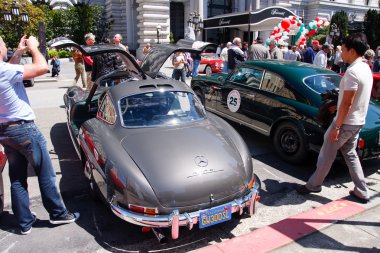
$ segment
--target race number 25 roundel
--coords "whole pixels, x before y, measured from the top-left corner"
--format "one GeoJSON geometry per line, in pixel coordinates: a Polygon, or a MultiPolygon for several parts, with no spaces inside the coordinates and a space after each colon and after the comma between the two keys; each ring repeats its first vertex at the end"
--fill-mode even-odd
{"type": "Polygon", "coordinates": [[[231,112],[236,112],[238,111],[240,107],[241,101],[240,93],[236,90],[233,90],[229,92],[227,99],[227,103],[228,107],[231,112]]]}

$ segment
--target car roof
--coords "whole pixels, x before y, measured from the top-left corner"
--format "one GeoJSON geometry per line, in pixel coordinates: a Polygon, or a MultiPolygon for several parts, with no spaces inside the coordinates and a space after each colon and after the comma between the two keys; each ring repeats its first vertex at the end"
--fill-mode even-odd
{"type": "Polygon", "coordinates": [[[128,82],[109,88],[109,92],[110,92],[114,100],[117,101],[124,97],[128,96],[128,95],[160,91],[176,91],[189,92],[193,93],[192,89],[186,84],[182,82],[173,80],[165,79],[147,79],[149,80],[136,81],[128,82]]]}
{"type": "Polygon", "coordinates": [[[243,65],[261,68],[276,73],[280,75],[286,79],[290,79],[295,78],[301,80],[308,76],[314,75],[329,74],[333,74],[337,75],[336,73],[330,70],[307,63],[297,61],[275,60],[256,60],[252,61],[246,61],[243,65]]]}

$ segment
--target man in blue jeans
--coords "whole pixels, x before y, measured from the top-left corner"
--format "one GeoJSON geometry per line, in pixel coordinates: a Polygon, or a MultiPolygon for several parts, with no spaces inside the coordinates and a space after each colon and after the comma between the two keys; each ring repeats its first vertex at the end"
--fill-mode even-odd
{"type": "Polygon", "coordinates": [[[36,219],[36,215],[30,211],[29,195],[27,188],[27,168],[29,164],[33,167],[38,178],[43,204],[50,216],[50,223],[55,224],[62,224],[74,222],[79,218],[79,213],[70,213],[64,205],[55,183],[55,173],[47,149],[45,140],[38,128],[34,123],[35,116],[30,104],[23,84],[23,80],[27,80],[41,75],[47,73],[48,67],[44,56],[39,52],[37,39],[31,35],[28,39],[24,35],[20,41],[18,48],[8,63],[3,62],[7,57],[6,53],[7,49],[3,40],[0,36],[0,99],[1,103],[0,110],[0,142],[4,147],[8,159],[11,190],[12,210],[18,221],[21,230],[21,234],[29,234],[36,219]],[[33,60],[33,64],[19,65],[21,57],[25,50],[30,50],[33,60]]]}

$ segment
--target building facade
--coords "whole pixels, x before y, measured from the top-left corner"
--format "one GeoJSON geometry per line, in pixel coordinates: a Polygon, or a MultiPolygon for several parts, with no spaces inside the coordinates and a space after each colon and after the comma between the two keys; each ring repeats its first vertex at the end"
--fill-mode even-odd
{"type": "MultiPolygon", "coordinates": [[[[318,17],[329,21],[335,12],[344,11],[348,14],[350,23],[363,22],[366,12],[370,9],[378,9],[379,5],[379,0],[47,0],[53,8],[66,8],[82,1],[92,4],[99,4],[105,6],[106,15],[107,21],[111,24],[109,33],[110,37],[119,32],[123,37],[123,43],[128,45],[130,49],[138,49],[138,56],[142,48],[148,43],[170,43],[170,37],[176,41],[184,37],[188,26],[187,20],[189,19],[191,13],[195,11],[200,14],[202,20],[220,15],[259,10],[274,6],[282,7],[303,18],[305,24],[318,17]]],[[[207,40],[217,43],[231,40],[233,37],[238,36],[246,40],[247,36],[256,37],[260,32],[260,37],[266,39],[271,31],[267,27],[262,31],[259,26],[248,35],[247,29],[237,28],[229,28],[213,29],[207,30],[207,40]]],[[[205,31],[200,32],[196,32],[196,38],[200,40],[205,39],[205,31]]]]}

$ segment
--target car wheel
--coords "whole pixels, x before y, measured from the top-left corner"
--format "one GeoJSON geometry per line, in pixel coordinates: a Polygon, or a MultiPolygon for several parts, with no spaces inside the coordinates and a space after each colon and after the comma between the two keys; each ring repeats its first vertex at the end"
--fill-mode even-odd
{"type": "Polygon", "coordinates": [[[281,124],[275,131],[273,138],[273,143],[276,151],[282,159],[291,163],[300,163],[306,159],[308,155],[307,142],[301,131],[299,129],[295,124],[288,122],[281,124]]]}
{"type": "Polygon", "coordinates": [[[200,101],[201,101],[202,105],[204,105],[204,98],[202,93],[200,89],[198,88],[194,90],[194,92],[200,101]]]}
{"type": "Polygon", "coordinates": [[[207,65],[204,72],[206,75],[207,76],[211,76],[212,74],[212,70],[211,66],[207,65]]]}

